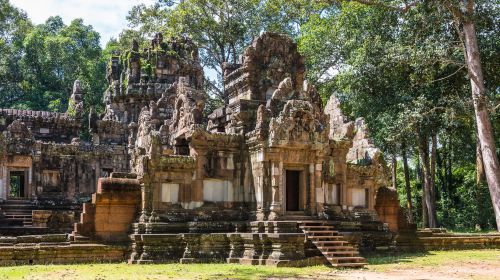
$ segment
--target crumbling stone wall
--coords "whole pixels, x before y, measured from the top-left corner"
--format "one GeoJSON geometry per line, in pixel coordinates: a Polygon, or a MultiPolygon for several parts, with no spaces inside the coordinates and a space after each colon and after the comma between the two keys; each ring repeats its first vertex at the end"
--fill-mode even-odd
{"type": "Polygon", "coordinates": [[[101,240],[115,242],[127,240],[130,227],[137,214],[137,210],[140,204],[140,184],[137,179],[127,178],[128,176],[117,173],[113,173],[112,178],[100,178],[98,184],[97,192],[93,195],[91,203],[84,203],[83,210],[79,223],[76,223],[73,235],[91,236],[101,240]]]}

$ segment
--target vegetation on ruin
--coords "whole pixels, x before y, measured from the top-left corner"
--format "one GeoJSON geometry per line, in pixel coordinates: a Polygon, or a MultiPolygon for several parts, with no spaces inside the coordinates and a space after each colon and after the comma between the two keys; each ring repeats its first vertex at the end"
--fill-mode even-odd
{"type": "Polygon", "coordinates": [[[367,277],[377,275],[377,273],[396,273],[404,279],[412,276],[416,273],[423,276],[430,271],[434,271],[433,277],[437,276],[452,278],[469,277],[472,271],[475,275],[475,279],[494,279],[494,275],[487,275],[488,271],[495,272],[494,268],[500,267],[500,250],[466,250],[464,251],[434,251],[418,253],[405,253],[396,255],[374,256],[368,257],[369,264],[365,270],[350,270],[345,271],[332,270],[326,266],[316,266],[300,268],[277,268],[265,266],[236,265],[226,264],[196,264],[184,265],[172,264],[150,265],[104,264],[78,265],[42,265],[7,267],[0,267],[0,276],[4,279],[123,279],[236,279],[265,279],[269,278],[278,279],[343,279],[355,273],[355,277],[367,277]],[[471,269],[470,271],[465,270],[459,273],[454,272],[451,266],[460,267],[471,269]],[[480,271],[473,271],[474,266],[480,267],[480,271]],[[441,268],[447,268],[451,271],[441,271],[441,268]],[[494,270],[485,270],[487,268],[494,270]]]}
{"type": "MultiPolygon", "coordinates": [[[[0,0],[0,107],[65,112],[74,79],[80,79],[84,93],[85,111],[92,107],[99,111],[103,92],[106,87],[105,75],[106,61],[117,51],[129,49],[133,39],[137,39],[142,47],[148,46],[154,33],[160,31],[167,37],[188,34],[200,48],[200,59],[206,71],[206,88],[209,93],[208,108],[212,109],[227,101],[223,87],[222,66],[226,63],[236,63],[244,48],[263,30],[287,33],[295,39],[308,67],[308,78],[316,84],[324,100],[334,92],[343,100],[344,111],[351,119],[364,116],[377,145],[384,150],[387,161],[392,163],[401,204],[408,209],[409,218],[422,226],[441,226],[454,230],[467,231],[495,229],[495,216],[485,174],[490,161],[484,165],[478,139],[476,110],[471,95],[471,83],[464,54],[464,23],[474,22],[478,41],[485,89],[480,96],[492,125],[497,159],[500,146],[499,84],[500,38],[499,6],[492,0],[462,1],[382,1],[322,1],[282,0],[212,0],[158,1],[152,6],[139,5],[132,8],[128,17],[130,26],[102,49],[99,45],[99,34],[78,18],[66,26],[59,17],[50,17],[44,24],[34,25],[24,12],[12,6],[8,0],[0,0]],[[461,18],[456,10],[459,3],[473,3],[473,12],[461,18]],[[424,201],[426,190],[429,195],[430,207],[424,201]]],[[[146,73],[153,75],[156,67],[147,64],[146,73]]]]}

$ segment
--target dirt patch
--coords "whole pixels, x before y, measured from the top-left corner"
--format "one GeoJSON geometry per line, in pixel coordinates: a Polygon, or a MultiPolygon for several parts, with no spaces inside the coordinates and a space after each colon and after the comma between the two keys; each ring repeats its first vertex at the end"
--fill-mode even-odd
{"type": "Polygon", "coordinates": [[[460,279],[500,279],[500,263],[496,262],[490,262],[486,263],[482,262],[463,262],[452,265],[430,266],[408,267],[395,265],[394,267],[382,272],[374,271],[370,271],[369,269],[359,270],[349,270],[330,273],[327,275],[341,279],[386,280],[404,279],[407,280],[423,280],[428,279],[437,280],[460,279]]]}

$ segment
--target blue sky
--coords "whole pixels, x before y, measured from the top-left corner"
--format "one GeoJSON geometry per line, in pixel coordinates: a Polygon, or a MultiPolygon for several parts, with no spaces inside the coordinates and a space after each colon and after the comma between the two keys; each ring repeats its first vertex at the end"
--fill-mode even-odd
{"type": "Polygon", "coordinates": [[[101,44],[103,47],[111,37],[117,37],[122,29],[127,27],[126,17],[130,9],[134,6],[143,3],[147,5],[154,3],[154,0],[145,0],[141,1],[137,0],[10,0],[11,4],[27,12],[30,19],[36,24],[43,23],[48,17],[58,15],[62,17],[63,21],[67,24],[72,20],[76,18],[82,18],[85,24],[94,26],[92,27],[101,34],[101,44]]]}

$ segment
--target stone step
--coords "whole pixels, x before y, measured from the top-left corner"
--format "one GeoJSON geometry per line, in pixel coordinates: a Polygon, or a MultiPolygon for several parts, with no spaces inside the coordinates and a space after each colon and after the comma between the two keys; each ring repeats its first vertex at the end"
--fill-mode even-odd
{"type": "Polygon", "coordinates": [[[299,228],[304,229],[333,229],[334,227],[330,225],[300,225],[299,228]]]}
{"type": "Polygon", "coordinates": [[[321,230],[315,229],[313,230],[306,230],[308,234],[317,233],[329,233],[338,234],[338,231],[334,230],[321,230]]]}
{"type": "Polygon", "coordinates": [[[330,251],[324,252],[322,253],[326,256],[331,255],[335,256],[340,255],[352,255],[359,256],[359,252],[357,251],[340,251],[336,250],[338,251],[330,251]]]}
{"type": "Polygon", "coordinates": [[[9,210],[3,209],[3,212],[11,214],[19,214],[17,213],[26,214],[30,214],[31,216],[32,210],[9,210]]]}
{"type": "Polygon", "coordinates": [[[343,235],[338,232],[330,221],[321,221],[323,220],[312,221],[298,221],[299,226],[305,234],[307,238],[312,241],[312,242],[328,261],[330,263],[335,267],[362,267],[366,264],[366,260],[360,256],[358,251],[350,245],[343,235]]]}
{"type": "Polygon", "coordinates": [[[309,236],[312,237],[325,237],[323,236],[332,237],[342,237],[342,238],[344,237],[337,232],[333,231],[323,231],[325,232],[321,232],[309,233],[308,231],[309,236]]]}
{"type": "Polygon", "coordinates": [[[32,216],[22,215],[5,215],[5,219],[10,220],[31,220],[32,218],[32,216]]]}
{"type": "Polygon", "coordinates": [[[323,247],[331,245],[342,246],[348,244],[348,242],[346,241],[313,241],[313,244],[317,246],[315,247],[323,246],[323,247]]]}
{"type": "Polygon", "coordinates": [[[319,241],[327,239],[339,240],[343,240],[343,237],[341,236],[334,236],[330,235],[318,236],[314,235],[316,236],[311,236],[308,238],[315,240],[315,241],[319,241]]]}
{"type": "Polygon", "coordinates": [[[342,263],[332,264],[333,267],[350,267],[361,268],[369,264],[364,262],[359,262],[357,263],[342,263]]]}
{"type": "Polygon", "coordinates": [[[317,220],[319,221],[312,221],[308,220],[310,221],[298,221],[299,223],[299,227],[302,226],[306,227],[315,226],[332,226],[331,223],[332,222],[317,220]]]}
{"type": "Polygon", "coordinates": [[[340,263],[344,262],[353,263],[359,262],[363,262],[366,260],[362,257],[358,256],[349,257],[343,256],[337,256],[333,257],[327,257],[328,260],[335,263],[340,263]]]}
{"type": "Polygon", "coordinates": [[[311,216],[293,215],[285,215],[280,218],[280,220],[287,221],[312,221],[310,220],[314,219],[316,218],[311,216]]]}
{"type": "Polygon", "coordinates": [[[77,234],[72,233],[69,237],[69,240],[73,243],[88,243],[92,240],[88,237],[77,234]]]}
{"type": "Polygon", "coordinates": [[[20,199],[10,198],[7,200],[3,201],[2,205],[6,205],[19,204],[30,204],[32,203],[31,200],[27,199],[20,199]]]}
{"type": "Polygon", "coordinates": [[[33,215],[21,214],[5,214],[5,217],[18,218],[22,218],[26,217],[31,218],[32,216],[33,215]]]}
{"type": "Polygon", "coordinates": [[[342,240],[343,241],[338,240],[336,241],[311,241],[315,244],[324,244],[322,245],[327,244],[348,244],[348,241],[342,240]]]}
{"type": "Polygon", "coordinates": [[[317,246],[317,248],[321,251],[329,252],[330,251],[334,251],[351,250],[355,250],[354,247],[348,245],[340,246],[331,246],[327,245],[325,246],[317,246]]]}

